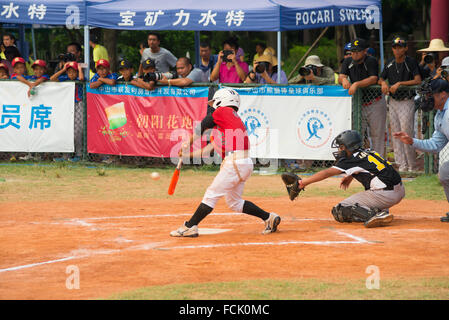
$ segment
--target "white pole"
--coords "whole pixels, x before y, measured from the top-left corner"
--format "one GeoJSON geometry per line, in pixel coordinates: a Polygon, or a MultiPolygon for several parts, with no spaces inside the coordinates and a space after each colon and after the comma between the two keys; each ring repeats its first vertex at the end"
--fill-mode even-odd
{"type": "Polygon", "coordinates": [[[84,26],[84,63],[86,64],[85,77],[86,81],[89,81],[90,79],[90,58],[89,54],[90,50],[89,51],[90,46],[89,41],[90,43],[89,36],[89,26],[84,26]]]}
{"type": "Polygon", "coordinates": [[[281,31],[278,31],[277,34],[277,56],[278,64],[277,79],[277,83],[280,84],[281,82],[281,31]]]}

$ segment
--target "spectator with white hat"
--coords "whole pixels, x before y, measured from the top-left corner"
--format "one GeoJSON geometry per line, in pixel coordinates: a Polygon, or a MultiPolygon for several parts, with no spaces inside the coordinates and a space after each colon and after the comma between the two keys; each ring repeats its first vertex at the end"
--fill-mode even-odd
{"type": "Polygon", "coordinates": [[[299,74],[295,77],[290,80],[288,84],[294,84],[307,83],[316,85],[320,85],[335,84],[335,77],[333,69],[329,67],[322,64],[320,58],[316,55],[311,55],[306,58],[304,66],[299,69],[299,74]]]}
{"type": "Polygon", "coordinates": [[[436,76],[433,78],[435,79],[440,77],[448,81],[449,81],[449,56],[447,57],[445,57],[442,61],[440,68],[438,68],[436,72],[436,76]]]}

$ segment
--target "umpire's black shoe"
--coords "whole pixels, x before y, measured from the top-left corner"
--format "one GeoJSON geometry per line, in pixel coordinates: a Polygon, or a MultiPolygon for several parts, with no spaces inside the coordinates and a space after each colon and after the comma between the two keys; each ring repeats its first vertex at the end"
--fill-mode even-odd
{"type": "Polygon", "coordinates": [[[449,212],[445,214],[447,215],[442,217],[440,219],[441,222],[449,222],[449,212]]]}

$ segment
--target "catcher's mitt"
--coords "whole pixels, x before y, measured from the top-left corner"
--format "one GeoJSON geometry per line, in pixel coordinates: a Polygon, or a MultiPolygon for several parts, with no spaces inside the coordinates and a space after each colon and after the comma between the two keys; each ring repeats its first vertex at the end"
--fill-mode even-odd
{"type": "Polygon", "coordinates": [[[282,174],[282,179],[286,186],[287,191],[290,199],[292,201],[296,198],[303,189],[300,189],[299,184],[299,180],[301,180],[301,178],[295,174],[290,172],[287,172],[282,174]]]}

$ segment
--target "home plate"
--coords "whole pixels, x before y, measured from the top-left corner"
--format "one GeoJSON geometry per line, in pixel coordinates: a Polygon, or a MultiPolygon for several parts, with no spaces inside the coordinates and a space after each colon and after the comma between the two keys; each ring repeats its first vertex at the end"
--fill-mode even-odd
{"type": "Polygon", "coordinates": [[[206,228],[199,228],[198,230],[199,234],[204,234],[202,235],[209,234],[217,234],[233,230],[231,229],[224,229],[206,228]]]}

